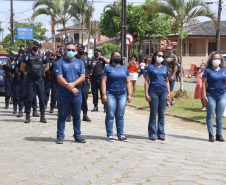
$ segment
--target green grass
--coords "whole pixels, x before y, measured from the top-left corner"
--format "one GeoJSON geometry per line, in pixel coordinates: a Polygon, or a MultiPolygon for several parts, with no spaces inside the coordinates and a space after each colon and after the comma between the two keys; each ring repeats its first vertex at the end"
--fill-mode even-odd
{"type": "MultiPolygon", "coordinates": [[[[188,99],[185,99],[175,98],[176,106],[171,107],[166,109],[166,113],[168,114],[186,117],[187,118],[191,118],[198,121],[206,122],[206,111],[201,111],[200,108],[202,107],[201,104],[201,100],[197,99],[194,99],[194,93],[192,92],[188,92],[188,99]]],[[[144,87],[142,86],[137,86],[136,95],[136,96],[132,98],[132,100],[131,104],[134,105],[145,108],[149,108],[149,104],[148,103],[145,99],[144,92],[144,87]]],[[[226,119],[224,119],[224,125],[226,125],[226,119]]],[[[175,94],[177,92],[174,92],[174,96],[175,94]]]]}

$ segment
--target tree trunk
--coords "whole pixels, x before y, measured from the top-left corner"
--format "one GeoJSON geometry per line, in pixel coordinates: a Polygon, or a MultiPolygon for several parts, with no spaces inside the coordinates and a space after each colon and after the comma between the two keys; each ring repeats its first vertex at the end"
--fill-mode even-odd
{"type": "Polygon", "coordinates": [[[65,37],[67,37],[66,32],[66,28],[64,20],[62,24],[63,24],[64,34],[65,32],[65,37]]]}
{"type": "Polygon", "coordinates": [[[82,19],[82,24],[81,22],[82,28],[82,45],[83,43],[83,34],[84,30],[83,25],[84,21],[83,23],[83,17],[82,19]]]}
{"type": "Polygon", "coordinates": [[[181,23],[180,38],[180,58],[181,66],[180,79],[181,79],[180,82],[180,91],[183,92],[184,91],[183,84],[183,79],[182,64],[182,60],[183,46],[183,23],[181,23]]]}
{"type": "Polygon", "coordinates": [[[140,62],[142,58],[143,54],[143,42],[144,44],[143,39],[141,39],[140,42],[140,47],[138,59],[140,59],[138,61],[140,62]]]}
{"type": "Polygon", "coordinates": [[[90,39],[91,35],[89,31],[88,34],[88,41],[87,48],[87,52],[89,52],[90,44],[90,39]]]}

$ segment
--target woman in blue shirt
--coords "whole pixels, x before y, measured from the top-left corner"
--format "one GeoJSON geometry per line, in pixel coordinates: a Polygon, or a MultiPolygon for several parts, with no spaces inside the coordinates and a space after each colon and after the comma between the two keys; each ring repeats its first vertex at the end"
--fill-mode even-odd
{"type": "Polygon", "coordinates": [[[158,138],[160,140],[165,140],[164,121],[164,117],[166,104],[166,100],[169,99],[170,93],[168,74],[168,71],[166,66],[161,64],[164,60],[162,51],[158,51],[154,53],[152,60],[152,64],[148,66],[145,78],[145,83],[144,87],[145,91],[145,98],[149,103],[150,109],[150,113],[149,124],[148,129],[149,139],[154,141],[158,138]],[[158,112],[158,129],[157,131],[156,124],[156,116],[158,112]]]}
{"type": "Polygon", "coordinates": [[[211,53],[207,62],[207,68],[204,72],[203,77],[203,81],[202,85],[203,91],[203,97],[204,105],[207,106],[207,114],[206,118],[207,126],[209,134],[209,140],[210,142],[214,142],[213,126],[213,116],[216,110],[216,141],[224,141],[222,134],[223,114],[226,103],[226,93],[225,89],[226,79],[226,74],[224,60],[219,52],[216,51],[211,53]]]}
{"type": "Polygon", "coordinates": [[[102,75],[101,89],[102,91],[102,100],[105,104],[106,112],[105,122],[107,134],[107,140],[111,142],[114,141],[113,134],[113,127],[114,117],[116,120],[116,124],[118,140],[126,142],[128,141],[126,137],[124,135],[124,114],[126,105],[126,101],[131,102],[131,90],[130,79],[128,70],[123,64],[121,53],[116,50],[112,53],[109,66],[105,66],[104,71],[102,75]]]}

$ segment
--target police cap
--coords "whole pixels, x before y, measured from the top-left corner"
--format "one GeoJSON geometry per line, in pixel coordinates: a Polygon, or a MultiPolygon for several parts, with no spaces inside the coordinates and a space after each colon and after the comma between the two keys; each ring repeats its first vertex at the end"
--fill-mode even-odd
{"type": "Polygon", "coordinates": [[[38,41],[33,40],[32,44],[38,46],[39,48],[40,45],[38,41]]]}
{"type": "Polygon", "coordinates": [[[94,49],[94,52],[100,52],[102,51],[98,49],[94,49]]]}
{"type": "Polygon", "coordinates": [[[79,45],[78,43],[77,48],[80,48],[85,49],[84,45],[80,44],[79,45]]]}

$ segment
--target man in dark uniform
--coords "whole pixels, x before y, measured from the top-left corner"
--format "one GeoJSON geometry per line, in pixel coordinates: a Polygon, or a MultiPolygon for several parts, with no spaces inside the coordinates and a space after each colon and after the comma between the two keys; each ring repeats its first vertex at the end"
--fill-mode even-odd
{"type": "Polygon", "coordinates": [[[85,69],[85,80],[82,84],[81,90],[82,92],[82,105],[83,117],[83,121],[86,121],[91,122],[91,121],[87,114],[88,108],[87,102],[89,89],[90,87],[90,75],[92,72],[93,67],[92,62],[88,57],[88,53],[86,52],[84,52],[85,47],[81,44],[78,44],[77,47],[77,55],[75,55],[75,57],[83,61],[85,69]]]}
{"type": "Polygon", "coordinates": [[[44,55],[43,54],[39,52],[39,48],[40,44],[36,41],[33,41],[32,46],[32,52],[25,56],[20,68],[24,73],[26,69],[26,71],[28,75],[28,79],[27,83],[28,87],[28,96],[26,106],[26,119],[25,123],[29,123],[30,121],[30,115],[33,98],[35,97],[35,90],[36,90],[39,100],[39,102],[41,114],[40,122],[47,123],[46,119],[45,118],[45,103],[44,86],[44,82],[42,77],[44,73],[45,72],[49,70],[49,66],[48,61],[44,59],[44,55]],[[45,68],[44,69],[43,64],[45,64],[45,68]]]}
{"type": "Polygon", "coordinates": [[[23,49],[23,45],[20,45],[20,49],[18,50],[18,54],[20,54],[24,55],[25,54],[25,50],[23,49]]]}
{"type": "Polygon", "coordinates": [[[84,65],[82,61],[74,57],[75,55],[75,44],[71,42],[67,42],[66,47],[67,51],[66,56],[59,60],[56,64],[55,70],[58,83],[59,81],[58,96],[58,109],[57,132],[57,144],[63,144],[65,125],[65,121],[68,114],[69,108],[71,107],[73,117],[73,121],[74,135],[75,142],[84,143],[86,142],[85,139],[81,138],[81,120],[80,118],[82,101],[81,86],[85,79],[85,72],[84,65]]]}
{"type": "Polygon", "coordinates": [[[12,70],[15,66],[15,60],[14,62],[15,56],[12,52],[9,57],[9,61],[8,61],[4,64],[2,68],[3,68],[3,75],[5,82],[5,109],[8,109],[9,107],[10,96],[11,98],[13,94],[12,78],[13,74],[12,76],[12,70]]]}
{"type": "Polygon", "coordinates": [[[110,62],[110,60],[105,58],[101,56],[101,51],[99,49],[95,49],[94,52],[94,59],[92,60],[93,70],[91,81],[93,98],[94,109],[90,110],[93,111],[91,112],[98,111],[98,89],[100,92],[101,98],[102,100],[101,85],[101,78],[102,72],[104,68],[105,64],[109,64],[110,62]]]}

